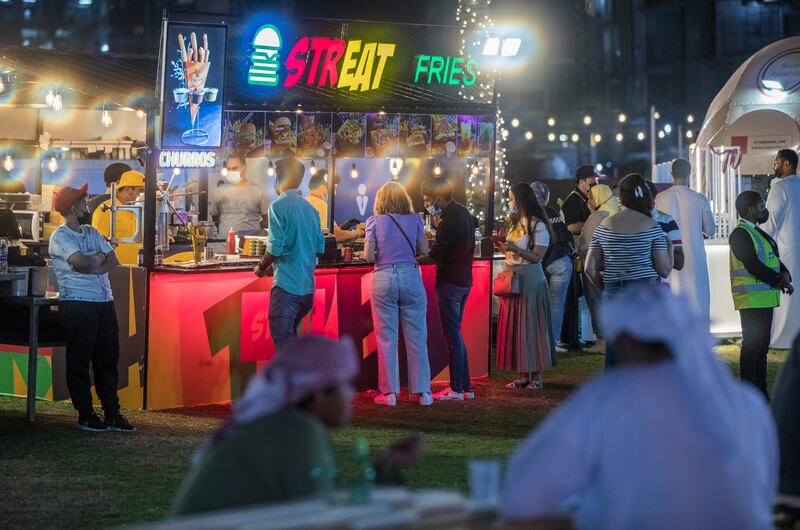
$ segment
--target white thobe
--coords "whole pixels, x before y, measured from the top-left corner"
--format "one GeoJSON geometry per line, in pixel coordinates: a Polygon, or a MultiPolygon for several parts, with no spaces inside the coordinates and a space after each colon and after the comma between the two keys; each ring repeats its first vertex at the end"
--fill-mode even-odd
{"type": "Polygon", "coordinates": [[[658,194],[655,201],[657,209],[672,216],[676,221],[681,232],[685,262],[683,269],[679,271],[672,270],[669,281],[673,292],[683,294],[689,298],[697,311],[708,317],[710,313],[710,291],[704,237],[712,237],[716,230],[716,226],[708,198],[704,195],[694,191],[683,185],[675,185],[658,194]]]}
{"type": "Polygon", "coordinates": [[[501,510],[505,520],[521,522],[539,517],[558,515],[572,516],[578,529],[668,529],[685,528],[772,529],[772,505],[778,484],[778,452],[774,422],[764,399],[744,383],[731,381],[734,398],[729,406],[735,410],[736,422],[723,439],[748,456],[732,462],[724,457],[722,447],[708,438],[711,427],[697,412],[697,404],[687,392],[679,370],[673,361],[647,367],[613,368],[580,388],[542,423],[514,452],[507,465],[501,510]]]}
{"type": "MultiPolygon", "coordinates": [[[[793,175],[788,177],[774,180],[768,196],[766,205],[770,214],[769,221],[761,226],[777,243],[781,260],[790,272],[796,289],[800,283],[800,177],[793,175]]],[[[800,332],[800,292],[791,296],[781,293],[780,305],[774,312],[771,347],[790,349],[794,339],[800,332]]]]}

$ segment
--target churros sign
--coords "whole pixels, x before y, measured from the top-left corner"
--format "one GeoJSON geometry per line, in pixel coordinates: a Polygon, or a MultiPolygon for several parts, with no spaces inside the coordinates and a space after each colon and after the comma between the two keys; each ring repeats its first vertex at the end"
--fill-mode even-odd
{"type": "Polygon", "coordinates": [[[252,40],[253,52],[248,73],[248,83],[252,85],[276,86],[280,85],[289,88],[301,83],[311,86],[336,88],[362,92],[379,89],[387,62],[394,56],[396,47],[395,43],[375,42],[304,36],[297,41],[286,56],[285,63],[286,75],[281,84],[279,69],[283,39],[277,28],[269,23],[260,27],[252,40]]]}

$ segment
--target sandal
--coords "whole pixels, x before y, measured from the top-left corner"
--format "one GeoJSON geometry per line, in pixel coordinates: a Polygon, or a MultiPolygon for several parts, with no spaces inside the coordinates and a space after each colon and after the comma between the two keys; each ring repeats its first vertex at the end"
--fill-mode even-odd
{"type": "Polygon", "coordinates": [[[512,389],[520,388],[524,388],[528,386],[530,382],[526,380],[517,379],[505,385],[505,388],[512,389]]]}

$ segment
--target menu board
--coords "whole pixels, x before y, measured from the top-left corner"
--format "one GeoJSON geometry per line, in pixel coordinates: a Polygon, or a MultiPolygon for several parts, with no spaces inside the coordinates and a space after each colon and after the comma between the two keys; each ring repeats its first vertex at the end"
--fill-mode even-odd
{"type": "Polygon", "coordinates": [[[476,156],[485,157],[491,156],[493,146],[495,139],[495,116],[489,115],[476,116],[477,128],[477,152],[476,156]]]}
{"type": "Polygon", "coordinates": [[[433,133],[432,144],[432,157],[443,156],[452,157],[456,155],[456,148],[458,125],[458,115],[446,115],[434,114],[432,117],[433,133]]]}
{"type": "Polygon", "coordinates": [[[295,154],[297,149],[296,117],[295,113],[289,112],[283,113],[266,113],[266,139],[265,143],[270,156],[277,157],[281,157],[295,154]]]}
{"type": "Polygon", "coordinates": [[[476,133],[476,118],[472,115],[461,115],[458,119],[458,133],[457,156],[466,158],[472,156],[476,141],[475,137],[476,133]]]}
{"type": "Polygon", "coordinates": [[[161,148],[220,148],[222,141],[224,87],[227,28],[223,25],[217,25],[169,22],[167,28],[162,57],[162,110],[161,148]]]}
{"type": "Polygon", "coordinates": [[[338,113],[336,117],[334,125],[334,154],[338,157],[363,157],[365,154],[366,142],[366,114],[360,113],[338,113]]]}
{"type": "Polygon", "coordinates": [[[404,157],[415,158],[420,158],[429,157],[431,153],[432,122],[430,115],[422,114],[408,114],[402,116],[400,127],[401,134],[400,143],[400,155],[404,157]]]}
{"type": "Polygon", "coordinates": [[[224,146],[231,154],[248,158],[264,157],[267,153],[264,146],[265,136],[265,116],[263,112],[225,112],[225,125],[224,146]]]}
{"type": "Polygon", "coordinates": [[[374,113],[367,116],[367,138],[366,157],[399,157],[400,135],[400,124],[401,118],[399,114],[374,113]]]}
{"type": "Polygon", "coordinates": [[[297,156],[301,157],[316,158],[321,158],[329,156],[332,148],[331,130],[332,124],[332,115],[329,113],[303,113],[298,116],[297,156]]]}

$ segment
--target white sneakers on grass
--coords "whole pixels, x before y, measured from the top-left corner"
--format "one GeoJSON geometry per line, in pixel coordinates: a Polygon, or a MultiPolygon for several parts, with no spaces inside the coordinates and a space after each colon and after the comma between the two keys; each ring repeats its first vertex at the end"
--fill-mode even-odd
{"type": "MultiPolygon", "coordinates": [[[[397,396],[393,392],[388,394],[377,394],[373,400],[373,402],[378,405],[391,406],[396,406],[397,402],[397,396]]],[[[419,404],[423,406],[429,406],[433,404],[433,399],[430,392],[419,393],[419,404]]]]}

